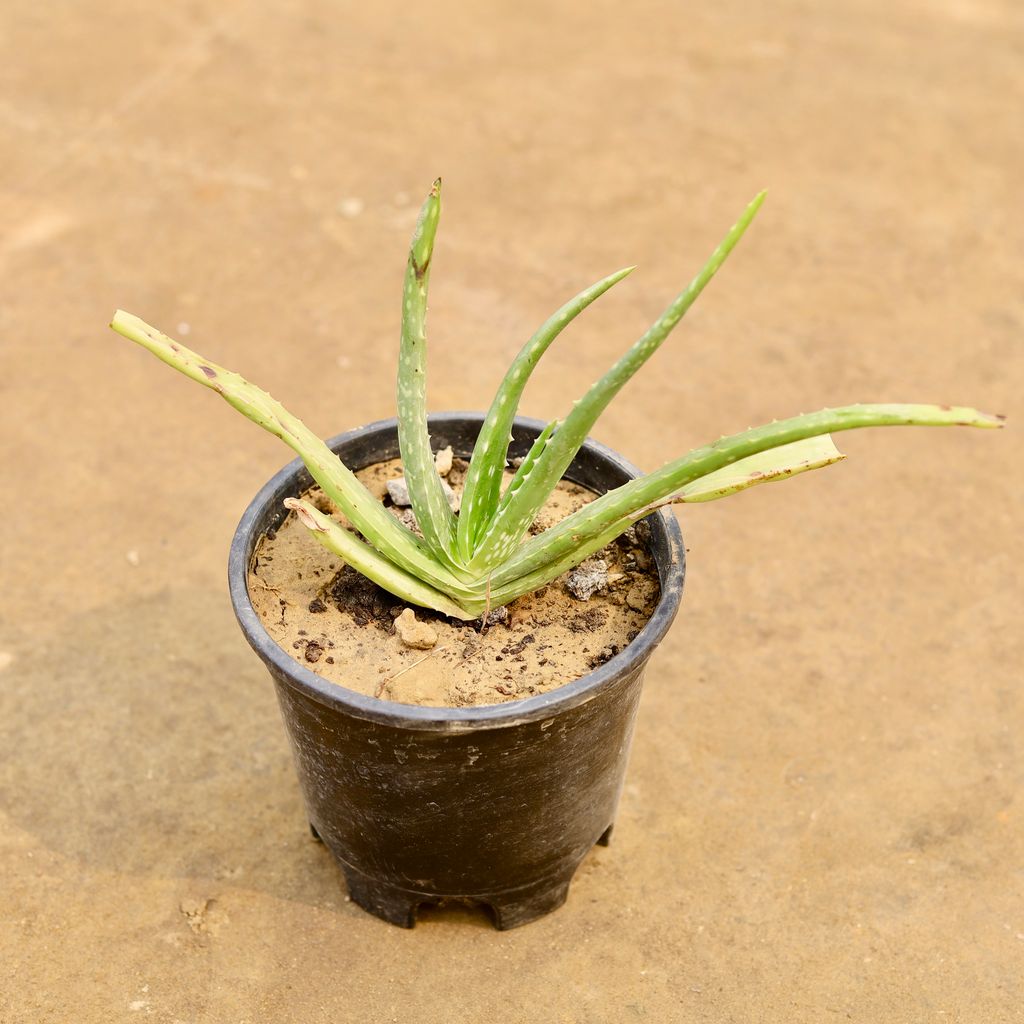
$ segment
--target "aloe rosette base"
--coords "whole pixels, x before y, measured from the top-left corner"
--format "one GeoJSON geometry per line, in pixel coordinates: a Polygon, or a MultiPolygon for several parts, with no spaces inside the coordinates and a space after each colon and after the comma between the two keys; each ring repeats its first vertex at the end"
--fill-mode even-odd
{"type": "Polygon", "coordinates": [[[853,428],[902,425],[1000,427],[1003,418],[964,407],[918,404],[856,404],[789,418],[721,438],[605,494],[536,536],[527,538],[530,526],[576,455],[601,412],[666,339],[739,242],[764,200],[764,192],[754,199],[699,272],[636,343],[572,407],[563,419],[552,421],[540,435],[506,487],[502,488],[513,421],[526,383],[545,350],[583,310],[632,271],[632,266],[607,276],[565,303],[527,342],[504,377],[484,420],[467,472],[459,516],[452,512],[435,469],[427,422],[426,383],[426,315],[430,268],[440,211],[439,179],[424,202],[412,239],[404,283],[397,395],[399,445],[412,506],[422,539],[391,515],[320,438],[265,391],[167,336],[131,314],[118,310],[110,326],[193,380],[215,391],[238,411],[288,444],[300,457],[319,486],[355,529],[347,528],[302,498],[285,502],[317,540],[353,568],[403,600],[466,621],[550,583],[664,504],[706,502],[842,460],[831,434],[853,428]]]}

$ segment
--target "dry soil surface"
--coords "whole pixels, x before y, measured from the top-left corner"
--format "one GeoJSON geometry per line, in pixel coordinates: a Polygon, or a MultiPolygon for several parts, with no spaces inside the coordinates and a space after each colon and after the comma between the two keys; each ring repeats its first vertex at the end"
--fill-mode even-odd
{"type": "Polygon", "coordinates": [[[1021,201],[1024,16],[1017,0],[886,0],[463,4],[86,1],[5,5],[0,17],[0,427],[5,513],[0,549],[0,1021],[176,1024],[770,1022],[1012,1022],[1024,1020],[1024,721],[1021,619],[1024,243],[1021,201]],[[1002,434],[948,430],[843,435],[845,464],[684,513],[690,571],[680,619],[652,662],[613,844],[587,858],[563,910],[520,930],[499,934],[470,909],[428,912],[413,932],[384,925],[347,901],[339,870],[309,836],[270,682],[234,626],[223,575],[228,543],[242,508],[288,453],[229,409],[104,328],[115,306],[130,309],[269,387],[323,435],[391,414],[402,271],[418,198],[442,173],[446,206],[432,270],[430,401],[434,409],[480,408],[518,346],[561,301],[619,265],[642,265],[550,349],[523,404],[526,414],[555,418],[655,317],[760,187],[772,190],[756,225],[680,329],[601,420],[594,434],[647,468],[727,431],[830,403],[900,399],[971,403],[1012,417],[1002,434]]]}
{"type": "MultiPolygon", "coordinates": [[[[381,590],[317,542],[292,511],[278,528],[259,539],[248,576],[248,594],[266,632],[284,651],[328,681],[351,690],[405,704],[443,706],[492,705],[542,694],[574,680],[618,655],[639,634],[653,612],[659,596],[657,569],[634,529],[614,541],[579,568],[581,572],[600,567],[602,582],[593,592],[571,593],[569,573],[489,614],[487,628],[402,604],[402,600],[381,590]],[[411,635],[404,636],[397,616],[407,619],[412,612],[411,635]]],[[[594,493],[563,479],[543,507],[530,530],[549,528],[594,497],[594,493]]],[[[386,494],[386,482],[402,476],[402,463],[396,459],[369,467],[355,474],[378,500],[386,494]]],[[[316,486],[304,496],[344,525],[352,526],[316,486]]],[[[461,482],[452,477],[454,495],[462,496],[461,482]]],[[[404,511],[391,505],[392,515],[404,511]]]]}

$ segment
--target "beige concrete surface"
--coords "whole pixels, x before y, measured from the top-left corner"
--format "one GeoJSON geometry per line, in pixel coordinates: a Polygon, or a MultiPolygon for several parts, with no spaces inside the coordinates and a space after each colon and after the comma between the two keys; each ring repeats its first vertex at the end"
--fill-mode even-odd
{"type": "Polygon", "coordinates": [[[1024,16],[1015,0],[556,3],[88,2],[45,0],[0,11],[0,444],[5,515],[0,560],[0,1022],[153,1022],[157,1024],[439,1022],[1010,1022],[1024,1020],[1024,776],[1021,606],[1024,16]],[[249,497],[288,456],[278,443],[105,328],[116,305],[135,311],[272,389],[324,435],[391,413],[403,254],[420,194],[442,173],[447,198],[433,276],[431,407],[479,408],[524,337],[567,295],[622,264],[642,268],[583,318],[548,354],[523,411],[553,417],[649,323],[760,187],[772,189],[758,224],[682,327],[594,431],[646,468],[721,433],[829,403],[902,399],[968,403],[1012,416],[1003,433],[913,430],[843,436],[844,465],[684,513],[691,566],[682,615],[652,665],[614,844],[588,858],[562,911],[516,932],[497,933],[468,909],[428,913],[412,933],[386,926],[351,905],[327,852],[310,841],[270,683],[234,626],[223,575],[230,534],[249,497]]]}

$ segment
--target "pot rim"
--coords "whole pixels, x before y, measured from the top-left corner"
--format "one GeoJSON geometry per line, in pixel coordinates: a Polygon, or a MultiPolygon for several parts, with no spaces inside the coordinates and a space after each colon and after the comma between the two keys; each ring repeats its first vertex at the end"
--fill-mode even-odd
{"type": "MultiPolygon", "coordinates": [[[[314,701],[365,720],[408,729],[453,732],[513,726],[550,717],[589,701],[623,674],[644,663],[664,637],[679,608],[685,576],[685,549],[679,523],[666,507],[647,517],[653,531],[663,533],[669,557],[656,560],[661,591],[655,610],[636,638],[603,665],[546,693],[499,704],[452,707],[410,705],[362,694],[323,678],[293,658],[268,633],[252,605],[248,593],[247,578],[256,525],[267,506],[285,483],[305,470],[298,457],[279,470],[257,493],[243,514],[233,536],[228,561],[228,583],[233,610],[247,641],[273,672],[314,701]]],[[[397,419],[391,418],[366,424],[330,438],[327,443],[332,450],[371,432],[397,432],[397,419]]],[[[588,438],[582,448],[632,477],[640,475],[640,470],[607,446],[588,438]]],[[[429,415],[429,423],[434,428],[457,422],[483,423],[484,413],[458,411],[429,415]]],[[[513,426],[539,432],[547,425],[536,418],[516,416],[513,426]]],[[[565,478],[572,479],[571,467],[565,478]]]]}

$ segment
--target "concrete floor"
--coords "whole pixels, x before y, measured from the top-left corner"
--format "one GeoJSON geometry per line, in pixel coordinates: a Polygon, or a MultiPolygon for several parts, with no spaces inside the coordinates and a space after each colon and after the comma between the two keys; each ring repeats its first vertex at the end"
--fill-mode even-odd
{"type": "Polygon", "coordinates": [[[1024,1020],[1024,772],[1021,623],[1024,234],[1021,201],[1024,20],[1015,0],[853,0],[830,2],[395,4],[193,2],[165,5],[93,2],[9,4],[0,16],[0,412],[6,526],[0,544],[0,1018],[4,1023],[150,1021],[160,1024],[400,1022],[1007,1022],[1024,1020]],[[594,434],[648,468],[723,432],[825,404],[900,399],[966,403],[1011,414],[1010,431],[881,431],[842,436],[843,466],[684,513],[691,565],[682,614],[652,665],[614,844],[589,856],[562,911],[521,930],[498,934],[470,910],[430,912],[412,933],[384,925],[348,903],[338,869],[309,837],[270,683],[233,624],[224,577],[227,545],[244,504],[288,455],[280,445],[104,327],[116,305],[136,312],[269,387],[324,435],[391,414],[401,274],[417,200],[440,173],[447,198],[432,281],[432,408],[480,408],[521,341],[567,295],[622,264],[642,265],[550,351],[523,408],[553,418],[658,314],[758,188],[772,189],[758,223],[679,332],[601,421],[594,434]]]}

